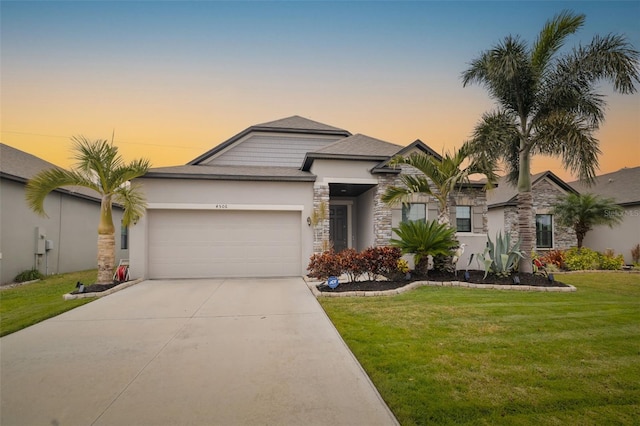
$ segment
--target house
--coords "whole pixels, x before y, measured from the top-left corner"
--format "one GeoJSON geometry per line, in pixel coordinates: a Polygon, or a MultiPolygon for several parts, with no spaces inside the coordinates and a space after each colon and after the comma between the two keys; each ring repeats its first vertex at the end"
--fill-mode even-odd
{"type": "MultiPolygon", "coordinates": [[[[148,201],[148,212],[131,230],[131,271],[133,276],[152,278],[252,277],[267,276],[305,276],[310,255],[330,245],[337,251],[350,247],[358,250],[389,244],[393,228],[403,220],[437,218],[436,201],[424,196],[416,196],[412,203],[391,208],[380,200],[388,185],[399,184],[397,177],[407,169],[389,167],[389,162],[395,155],[405,155],[416,151],[438,156],[435,152],[419,140],[405,147],[297,116],[292,117],[252,126],[182,166],[155,168],[134,181],[142,186],[148,201]]],[[[473,247],[468,252],[481,251],[486,241],[486,201],[482,184],[468,184],[457,192],[452,209],[454,223],[460,223],[459,239],[473,247]]]]}
{"type": "MultiPolygon", "coordinates": [[[[555,249],[563,250],[577,245],[577,239],[575,233],[571,228],[563,227],[555,222],[552,213],[552,208],[558,197],[571,193],[578,193],[575,189],[550,171],[546,171],[531,176],[533,200],[534,217],[536,228],[536,242],[535,251],[542,252],[555,249]]],[[[519,234],[518,226],[517,199],[518,192],[516,187],[508,182],[505,176],[498,181],[498,186],[487,193],[488,213],[488,223],[489,233],[492,239],[499,232],[511,234],[512,238],[517,239],[519,234]]]]}
{"type": "Polygon", "coordinates": [[[599,225],[587,233],[583,242],[584,246],[602,252],[608,249],[613,249],[616,254],[623,254],[626,264],[632,264],[631,249],[640,243],[640,166],[631,168],[624,168],[612,173],[597,176],[593,185],[589,186],[580,181],[570,182],[571,186],[581,193],[591,193],[606,198],[612,198],[624,209],[622,223],[612,228],[605,225],[599,225]]]}
{"type": "MultiPolygon", "coordinates": [[[[57,167],[37,157],[4,144],[0,144],[0,283],[9,283],[21,272],[35,268],[45,275],[93,269],[97,266],[97,231],[100,209],[100,200],[93,191],[83,188],[64,188],[53,191],[46,197],[44,205],[48,217],[41,217],[32,212],[25,201],[25,187],[27,181],[41,171],[57,167]]],[[[122,234],[120,224],[122,216],[122,210],[114,206],[113,216],[117,234],[117,258],[128,258],[128,238],[126,233],[122,234]]]]}

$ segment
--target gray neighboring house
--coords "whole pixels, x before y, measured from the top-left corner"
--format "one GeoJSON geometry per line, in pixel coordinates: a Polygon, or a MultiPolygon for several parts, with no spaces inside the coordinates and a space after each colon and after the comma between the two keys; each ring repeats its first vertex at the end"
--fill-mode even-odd
{"type": "Polygon", "coordinates": [[[592,193],[607,198],[613,198],[624,210],[622,224],[611,228],[607,226],[597,226],[586,234],[583,244],[587,247],[602,252],[608,249],[613,249],[616,254],[623,254],[626,264],[632,264],[631,250],[635,245],[640,244],[640,166],[631,168],[624,168],[612,173],[604,174],[596,177],[594,185],[590,186],[585,185],[579,181],[571,182],[571,186],[581,193],[592,193]]]}
{"type": "MultiPolygon", "coordinates": [[[[550,171],[546,171],[531,176],[533,198],[534,216],[531,220],[536,222],[536,242],[535,251],[542,252],[556,249],[564,250],[577,245],[577,239],[574,231],[570,228],[564,227],[555,223],[551,210],[558,197],[571,193],[579,192],[550,171]]],[[[517,207],[517,188],[511,184],[503,177],[498,181],[498,186],[487,193],[489,232],[492,240],[499,231],[504,234],[508,232],[515,239],[519,238],[517,207]]]]}
{"type": "MultiPolygon", "coordinates": [[[[336,250],[388,245],[393,230],[402,220],[433,219],[437,218],[437,204],[427,196],[416,196],[411,204],[390,208],[380,200],[388,185],[398,184],[399,173],[411,173],[410,169],[389,168],[389,161],[396,155],[407,155],[416,151],[438,156],[435,152],[419,140],[404,147],[297,116],[286,118],[250,127],[183,166],[155,168],[135,181],[143,187],[148,203],[147,213],[131,230],[131,276],[155,279],[169,278],[305,276],[310,255],[322,250],[323,240],[328,240],[336,250]],[[315,226],[311,218],[323,205],[328,207],[328,217],[315,226]]],[[[466,265],[468,253],[482,250],[486,242],[487,206],[482,183],[464,185],[453,197],[452,219],[459,227],[458,239],[470,246],[459,265],[466,265]]]]}
{"type": "MultiPolygon", "coordinates": [[[[0,146],[0,283],[9,283],[21,272],[35,267],[44,274],[55,274],[97,268],[97,229],[99,220],[100,200],[93,191],[83,188],[60,189],[48,194],[44,204],[48,218],[38,216],[29,209],[25,200],[25,186],[27,181],[39,172],[56,166],[37,157],[1,143],[0,146]]],[[[122,210],[114,206],[113,217],[116,228],[116,259],[128,258],[127,235],[121,233],[122,210]]]]}

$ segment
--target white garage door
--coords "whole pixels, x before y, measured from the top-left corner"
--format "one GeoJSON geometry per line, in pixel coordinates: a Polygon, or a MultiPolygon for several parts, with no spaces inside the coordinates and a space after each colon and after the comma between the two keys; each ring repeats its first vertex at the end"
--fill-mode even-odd
{"type": "Polygon", "coordinates": [[[300,227],[301,215],[299,211],[245,211],[193,210],[152,210],[149,214],[149,274],[151,278],[251,277],[301,276],[301,246],[300,227]]]}

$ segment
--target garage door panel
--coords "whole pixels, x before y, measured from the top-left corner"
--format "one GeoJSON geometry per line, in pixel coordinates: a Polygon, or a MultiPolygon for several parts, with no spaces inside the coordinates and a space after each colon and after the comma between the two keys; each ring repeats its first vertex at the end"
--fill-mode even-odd
{"type": "Polygon", "coordinates": [[[149,273],[152,278],[197,278],[212,277],[293,276],[300,275],[300,212],[244,211],[152,211],[149,215],[149,273]]]}

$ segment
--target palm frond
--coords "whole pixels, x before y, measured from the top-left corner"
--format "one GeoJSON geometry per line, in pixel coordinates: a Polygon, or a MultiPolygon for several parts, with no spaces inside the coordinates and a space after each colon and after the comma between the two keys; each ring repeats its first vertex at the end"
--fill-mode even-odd
{"type": "Polygon", "coordinates": [[[131,224],[135,224],[144,214],[147,206],[145,197],[140,186],[134,183],[119,187],[114,193],[113,200],[122,205],[124,209],[122,221],[124,226],[128,226],[131,224]]]}
{"type": "Polygon", "coordinates": [[[568,36],[574,33],[584,25],[585,19],[585,15],[581,14],[577,15],[565,10],[560,13],[550,20],[546,22],[533,46],[531,56],[531,62],[534,69],[541,75],[550,64],[551,59],[556,52],[563,46],[565,41],[568,36]]]}
{"type": "Polygon", "coordinates": [[[76,171],[68,171],[63,169],[56,168],[48,170],[42,171],[28,181],[25,192],[25,196],[28,206],[36,213],[42,216],[47,216],[44,207],[44,200],[50,192],[56,189],[69,186],[79,186],[91,189],[101,195],[101,188],[83,174],[76,171]]]}

